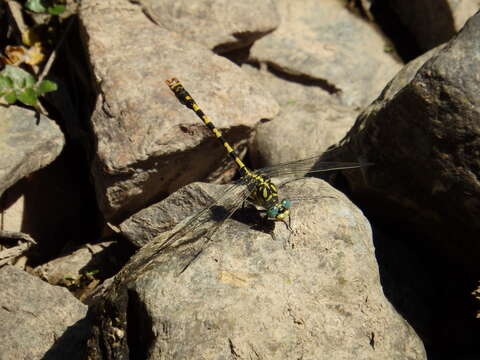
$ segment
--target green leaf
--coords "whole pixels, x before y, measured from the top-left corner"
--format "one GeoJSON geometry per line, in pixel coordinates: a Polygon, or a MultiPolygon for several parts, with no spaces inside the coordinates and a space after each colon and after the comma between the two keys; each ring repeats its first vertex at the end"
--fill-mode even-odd
{"type": "Polygon", "coordinates": [[[12,89],[14,85],[13,82],[13,80],[11,78],[7,77],[5,77],[7,86],[7,88],[12,89]]]}
{"type": "Polygon", "coordinates": [[[48,92],[56,91],[58,88],[57,84],[51,81],[47,80],[43,80],[38,86],[36,90],[36,94],[41,95],[48,92]]]}
{"type": "Polygon", "coordinates": [[[25,105],[34,106],[36,105],[38,100],[37,95],[34,89],[30,87],[28,88],[27,88],[19,94],[18,95],[18,100],[25,104],[25,105]]]}
{"type": "Polygon", "coordinates": [[[48,13],[52,15],[58,15],[64,12],[66,8],[66,6],[64,5],[56,5],[52,7],[49,7],[48,9],[48,13]]]}
{"type": "Polygon", "coordinates": [[[44,13],[48,10],[43,6],[42,1],[43,0],[27,0],[25,4],[25,6],[27,9],[37,13],[44,13]]]}
{"type": "Polygon", "coordinates": [[[12,104],[16,102],[17,98],[15,92],[11,92],[7,94],[4,97],[7,103],[11,105],[12,104]]]}
{"type": "Polygon", "coordinates": [[[21,87],[21,88],[29,86],[33,86],[35,83],[35,79],[31,74],[24,70],[20,68],[10,65],[6,65],[0,74],[11,79],[12,83],[13,81],[12,87],[21,87]]]}
{"type": "Polygon", "coordinates": [[[5,77],[0,75],[0,91],[3,91],[10,87],[7,85],[9,85],[8,78],[5,77]]]}

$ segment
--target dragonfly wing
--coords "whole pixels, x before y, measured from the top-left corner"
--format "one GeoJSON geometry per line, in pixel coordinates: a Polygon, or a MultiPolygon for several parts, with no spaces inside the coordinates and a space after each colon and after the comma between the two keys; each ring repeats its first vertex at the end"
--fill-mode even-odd
{"type": "Polygon", "coordinates": [[[319,155],[312,157],[280,164],[256,170],[255,173],[265,176],[272,177],[280,177],[290,175],[303,177],[308,174],[338,170],[361,168],[372,165],[371,163],[363,162],[330,162],[320,161],[322,155],[319,155]]]}
{"type": "Polygon", "coordinates": [[[200,255],[204,251],[205,251],[212,242],[216,233],[222,226],[235,212],[244,202],[250,194],[250,191],[245,187],[242,192],[237,194],[237,196],[231,200],[227,206],[222,206],[221,212],[224,214],[220,217],[215,219],[213,224],[209,224],[204,234],[202,234],[202,239],[191,248],[188,252],[189,255],[184,257],[180,263],[179,271],[176,272],[176,276],[181,275],[200,255]]]}
{"type": "Polygon", "coordinates": [[[179,224],[175,229],[165,234],[161,234],[152,240],[154,249],[150,258],[153,260],[159,253],[191,244],[182,256],[181,269],[177,274],[178,275],[182,273],[199,255],[208,245],[216,232],[223,224],[242,204],[247,199],[251,192],[244,182],[238,182],[230,186],[217,197],[212,203],[184,222],[179,224]]]}

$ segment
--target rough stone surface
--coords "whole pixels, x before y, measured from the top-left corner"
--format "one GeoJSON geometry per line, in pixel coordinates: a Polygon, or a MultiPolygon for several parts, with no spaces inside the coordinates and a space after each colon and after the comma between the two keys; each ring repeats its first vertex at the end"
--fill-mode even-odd
{"type": "Polygon", "coordinates": [[[194,114],[179,103],[164,81],[175,76],[181,80],[187,89],[219,128],[226,130],[226,137],[235,145],[247,140],[255,123],[261,119],[273,117],[278,110],[278,105],[262,88],[231,62],[212,53],[203,47],[187,40],[175,33],[164,30],[147,19],[139,7],[126,1],[108,1],[88,0],[82,2],[81,21],[99,96],[92,117],[93,132],[97,144],[96,155],[92,170],[102,212],[107,219],[122,219],[185,184],[206,177],[216,169],[226,167],[222,161],[225,157],[220,145],[194,114]]]}
{"type": "Polygon", "coordinates": [[[452,14],[454,25],[457,32],[463,27],[470,17],[471,17],[480,10],[480,0],[447,0],[448,5],[449,4],[452,14]]]}
{"type": "Polygon", "coordinates": [[[399,0],[388,0],[390,5],[398,15],[401,21],[414,37],[422,50],[429,50],[449,40],[462,28],[466,21],[478,11],[480,7],[480,1],[476,0],[453,0],[437,1],[423,0],[411,2],[407,2],[399,0]]]}
{"type": "Polygon", "coordinates": [[[281,24],[276,31],[255,42],[250,53],[251,57],[263,63],[267,63],[284,73],[292,75],[303,76],[323,83],[323,87],[333,93],[339,93],[344,104],[364,106],[376,98],[385,85],[402,66],[385,49],[388,44],[377,29],[348,10],[343,2],[335,0],[314,0],[302,1],[302,6],[288,0],[278,0],[277,4],[281,18],[281,24]]]}
{"type": "Polygon", "coordinates": [[[0,339],[0,359],[5,360],[30,359],[57,360],[62,359],[82,359],[88,332],[88,326],[86,318],[87,307],[74,298],[66,289],[50,285],[27,273],[11,266],[0,267],[0,339]]]}
{"type": "Polygon", "coordinates": [[[371,229],[361,212],[340,193],[318,179],[307,179],[289,184],[282,188],[284,194],[290,197],[294,194],[317,196],[316,200],[297,203],[292,216],[294,232],[291,236],[283,224],[275,224],[274,239],[261,227],[253,231],[246,215],[254,209],[245,209],[242,215],[227,221],[207,248],[179,276],[177,270],[197,252],[202,239],[191,242],[185,239],[159,252],[161,236],[142,247],[117,277],[102,302],[98,303],[91,314],[96,320],[89,343],[90,359],[117,359],[126,357],[148,359],[198,358],[213,359],[229,358],[308,359],[328,358],[337,359],[426,359],[423,345],[412,329],[394,310],[382,293],[371,240],[371,229]]]}
{"type": "Polygon", "coordinates": [[[0,197],[5,190],[22,178],[47,165],[53,161],[60,153],[64,144],[64,137],[60,129],[55,122],[44,116],[38,115],[34,111],[14,106],[6,107],[0,106],[0,197]]]}
{"type": "Polygon", "coordinates": [[[222,52],[250,45],[253,41],[274,30],[279,24],[279,17],[273,0],[247,0],[234,2],[227,0],[198,0],[193,2],[186,0],[167,1],[159,0],[138,0],[144,10],[151,18],[158,25],[170,31],[175,32],[192,41],[200,43],[217,52],[222,52]]]}
{"type": "Polygon", "coordinates": [[[242,68],[257,79],[273,96],[280,106],[280,113],[275,118],[268,122],[262,122],[258,127],[254,138],[249,147],[249,157],[256,168],[279,164],[285,162],[297,160],[313,156],[321,153],[344,137],[353,124],[359,112],[357,108],[342,105],[337,97],[327,92],[320,87],[313,84],[304,84],[291,79],[281,77],[265,69],[258,69],[244,64],[242,68]]]}
{"type": "MultiPolygon", "coordinates": [[[[102,263],[101,257],[106,258],[108,249],[113,247],[114,242],[102,242],[104,243],[92,244],[82,247],[65,256],[58,257],[51,261],[35,268],[34,272],[43,278],[51,284],[61,284],[65,277],[73,278],[77,278],[89,271],[98,270],[98,268],[102,263]]],[[[111,250],[110,256],[114,255],[111,250]]]]}
{"type": "Polygon", "coordinates": [[[436,49],[406,67],[390,84],[377,101],[365,110],[341,146],[333,152],[333,160],[341,161],[353,155],[361,156],[376,164],[369,171],[366,186],[359,186],[358,177],[350,172],[347,177],[358,193],[372,200],[369,206],[375,214],[415,228],[423,234],[425,243],[430,249],[439,252],[458,268],[478,274],[480,244],[478,240],[480,208],[479,162],[480,146],[480,87],[477,75],[480,71],[480,13],[469,20],[461,32],[441,49],[436,49]]]}
{"type": "Polygon", "coordinates": [[[165,199],[146,208],[140,211],[121,223],[119,227],[123,234],[131,243],[137,247],[143,246],[162,233],[173,228],[177,224],[195,212],[200,210],[210,204],[213,200],[216,194],[212,189],[219,189],[223,187],[219,185],[210,185],[209,192],[200,184],[194,183],[171,195],[165,199]]]}

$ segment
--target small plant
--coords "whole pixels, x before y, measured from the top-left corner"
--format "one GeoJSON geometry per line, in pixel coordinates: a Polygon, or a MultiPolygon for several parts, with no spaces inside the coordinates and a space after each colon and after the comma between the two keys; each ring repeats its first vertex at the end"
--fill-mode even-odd
{"type": "Polygon", "coordinates": [[[10,65],[6,65],[4,69],[0,73],[0,103],[7,104],[14,104],[17,100],[26,105],[35,107],[38,103],[38,97],[48,92],[57,90],[57,85],[49,80],[44,80],[36,83],[34,76],[21,68],[10,65]]]}
{"type": "Polygon", "coordinates": [[[65,0],[28,0],[24,1],[12,0],[4,3],[13,21],[17,26],[9,26],[9,35],[6,40],[8,44],[0,55],[0,70],[0,105],[11,105],[17,102],[34,107],[40,112],[47,115],[46,111],[39,101],[39,97],[49,92],[56,91],[58,86],[53,82],[45,79],[54,60],[57,50],[65,36],[65,32],[58,31],[62,28],[63,20],[67,14],[65,0]],[[13,44],[20,38],[23,44],[13,44]]]}
{"type": "Polygon", "coordinates": [[[40,0],[27,0],[25,4],[25,8],[36,13],[47,13],[53,15],[58,15],[64,12],[66,7],[64,5],[54,1],[40,0]]]}

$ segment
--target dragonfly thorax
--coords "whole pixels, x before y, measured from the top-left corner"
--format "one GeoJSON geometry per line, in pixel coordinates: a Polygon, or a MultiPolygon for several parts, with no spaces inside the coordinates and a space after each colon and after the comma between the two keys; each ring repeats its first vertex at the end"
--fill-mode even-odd
{"type": "Polygon", "coordinates": [[[249,172],[246,176],[254,180],[255,181],[250,182],[251,189],[250,199],[254,204],[264,208],[267,212],[267,217],[272,220],[277,220],[282,221],[289,216],[291,203],[288,199],[279,200],[277,188],[270,178],[249,172]]]}

